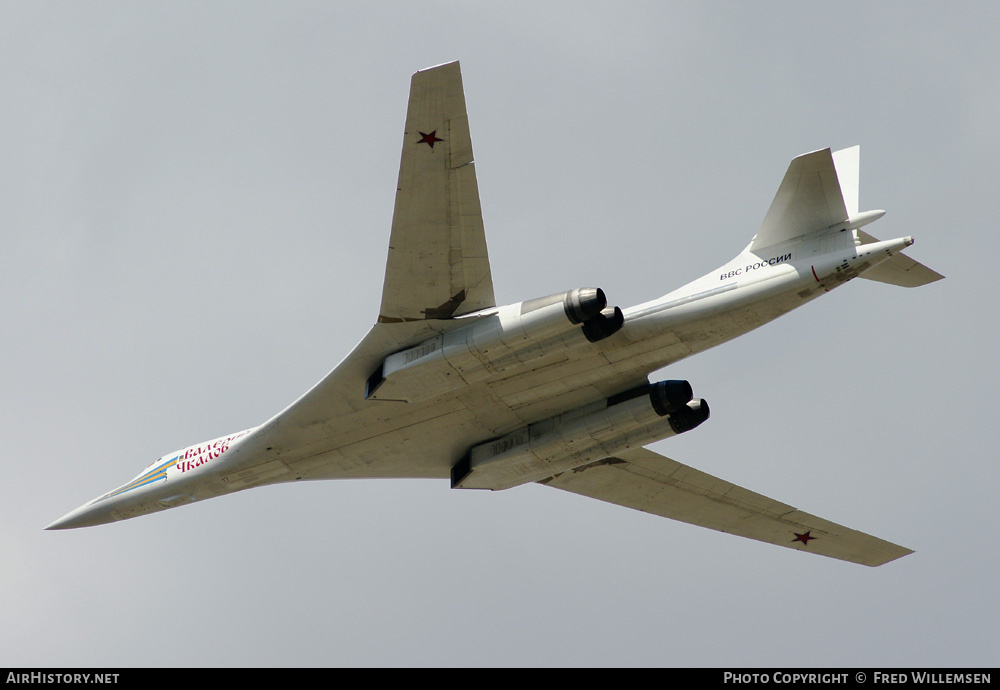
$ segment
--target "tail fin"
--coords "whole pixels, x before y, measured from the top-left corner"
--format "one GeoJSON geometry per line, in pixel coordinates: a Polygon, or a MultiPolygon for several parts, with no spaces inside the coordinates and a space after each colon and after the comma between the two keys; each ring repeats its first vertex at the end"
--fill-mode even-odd
{"type": "MultiPolygon", "coordinates": [[[[831,149],[827,148],[798,156],[792,160],[750,249],[754,251],[808,234],[848,220],[850,216],[831,149]]],[[[856,211],[857,201],[857,177],[856,172],[853,176],[855,188],[850,196],[856,211]]],[[[846,183],[850,159],[844,157],[846,183]]]]}
{"type": "MultiPolygon", "coordinates": [[[[883,216],[883,211],[859,212],[859,185],[860,147],[856,146],[834,152],[825,149],[801,155],[792,160],[760,228],[750,247],[751,252],[802,236],[843,224],[843,229],[854,229],[858,243],[865,244],[879,241],[857,228],[883,216]]],[[[902,254],[897,254],[888,260],[862,273],[860,277],[905,287],[915,287],[942,279],[942,275],[902,254]]]]}
{"type": "Polygon", "coordinates": [[[859,213],[859,179],[860,157],[860,145],[833,152],[832,155],[840,188],[848,217],[856,217],[859,213]]]}

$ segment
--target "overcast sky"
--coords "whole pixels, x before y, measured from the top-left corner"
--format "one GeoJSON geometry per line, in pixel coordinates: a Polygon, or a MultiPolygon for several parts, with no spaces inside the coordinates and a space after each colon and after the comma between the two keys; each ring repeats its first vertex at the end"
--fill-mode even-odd
{"type": "Polygon", "coordinates": [[[0,2],[0,409],[4,478],[0,483],[0,666],[606,665],[707,666],[977,666],[997,663],[997,398],[996,213],[1000,167],[1000,12],[995,3],[175,2],[5,2],[0,2]],[[496,493],[451,491],[445,481],[344,481],[260,488],[126,522],[82,530],[43,532],[47,523],[131,478],[168,451],[262,423],[324,376],[368,330],[378,311],[410,74],[416,69],[461,59],[497,300],[506,304],[584,285],[598,286],[623,307],[658,297],[730,260],[754,235],[791,157],[817,148],[861,145],[861,208],[888,210],[868,231],[881,239],[915,235],[910,254],[948,279],[912,290],[859,280],[737,341],[674,365],[659,378],[686,378],[711,405],[712,419],[692,433],[653,446],[667,456],[815,514],[915,549],[913,556],[873,569],[747,541],[533,485],[496,493]]]}

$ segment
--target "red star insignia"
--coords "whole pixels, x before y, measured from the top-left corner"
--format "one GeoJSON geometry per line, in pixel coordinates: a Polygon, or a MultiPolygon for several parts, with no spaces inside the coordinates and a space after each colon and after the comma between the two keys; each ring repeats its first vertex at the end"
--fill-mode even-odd
{"type": "Polygon", "coordinates": [[[796,542],[800,542],[807,545],[810,540],[816,539],[816,537],[810,536],[811,529],[803,534],[794,533],[796,538],[791,541],[796,542]]]}
{"type": "Polygon", "coordinates": [[[429,133],[419,132],[421,139],[417,143],[426,143],[433,149],[435,142],[443,141],[444,140],[436,137],[436,130],[429,133]]]}

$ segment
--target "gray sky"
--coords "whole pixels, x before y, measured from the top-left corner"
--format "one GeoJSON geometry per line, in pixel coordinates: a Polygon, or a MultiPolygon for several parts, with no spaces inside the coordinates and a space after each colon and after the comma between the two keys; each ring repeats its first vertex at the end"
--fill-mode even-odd
{"type": "Polygon", "coordinates": [[[994,217],[1000,168],[1000,87],[996,4],[800,3],[428,3],[241,2],[100,3],[4,2],[0,5],[0,381],[4,479],[0,484],[0,666],[485,665],[975,666],[996,664],[997,463],[991,437],[998,380],[994,217]],[[861,206],[889,211],[870,231],[882,239],[914,234],[911,255],[949,278],[915,291],[859,280],[757,332],[668,369],[712,405],[712,420],[692,433],[654,446],[666,455],[799,508],[917,550],[877,570],[796,553],[534,486],[493,493],[452,491],[440,481],[324,482],[257,489],[115,525],[61,532],[42,531],[53,519],[129,479],[165,452],[261,423],[323,377],[369,329],[378,307],[410,73],[461,59],[498,302],[507,303],[592,284],[624,306],[654,298],[726,262],[754,235],[791,157],[817,148],[861,145],[861,206]]]}

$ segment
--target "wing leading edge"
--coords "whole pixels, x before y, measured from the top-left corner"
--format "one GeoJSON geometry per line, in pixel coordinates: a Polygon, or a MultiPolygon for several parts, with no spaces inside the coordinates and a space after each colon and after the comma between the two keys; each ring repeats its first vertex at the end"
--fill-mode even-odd
{"type": "Polygon", "coordinates": [[[820,518],[679,463],[646,448],[636,448],[555,476],[540,483],[573,493],[684,522],[776,545],[870,566],[878,566],[911,553],[909,549],[820,518]]]}
{"type": "Polygon", "coordinates": [[[459,63],[454,62],[414,73],[412,79],[379,319],[381,323],[450,318],[496,306],[479,197],[467,112],[459,63]]]}

